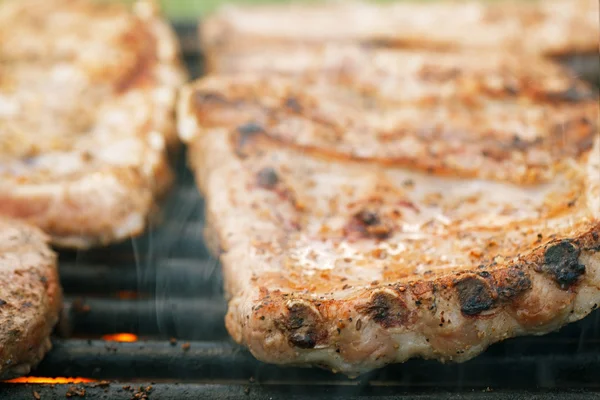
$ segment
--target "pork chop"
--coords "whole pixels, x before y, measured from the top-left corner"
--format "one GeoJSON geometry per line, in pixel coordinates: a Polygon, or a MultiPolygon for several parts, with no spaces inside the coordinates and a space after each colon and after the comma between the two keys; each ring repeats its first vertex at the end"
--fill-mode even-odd
{"type": "Polygon", "coordinates": [[[7,379],[29,373],[30,369],[38,364],[51,346],[50,334],[57,321],[61,307],[62,293],[59,285],[56,255],[48,248],[48,237],[37,229],[24,223],[0,217],[0,379],[7,379]]]}
{"type": "Polygon", "coordinates": [[[176,91],[184,79],[174,35],[150,2],[138,1],[130,11],[123,6],[82,0],[57,0],[43,1],[4,1],[0,7],[0,214],[16,217],[37,225],[49,234],[54,244],[66,247],[85,248],[117,241],[141,233],[157,198],[170,186],[171,174],[167,158],[167,148],[174,149],[177,143],[174,114],[176,91]]]}
{"type": "Polygon", "coordinates": [[[563,56],[575,54],[588,54],[592,65],[597,66],[600,31],[598,20],[599,6],[597,0],[551,0],[536,2],[511,1],[497,2],[437,2],[433,3],[401,2],[385,5],[378,5],[356,2],[331,2],[317,7],[302,4],[255,7],[226,7],[200,24],[200,37],[207,56],[208,69],[217,73],[220,58],[239,53],[260,52],[267,48],[288,50],[294,46],[319,45],[325,42],[342,43],[359,43],[378,46],[401,48],[448,50],[491,50],[506,52],[522,52],[548,56],[563,56]]]}
{"type": "Polygon", "coordinates": [[[520,63],[463,55],[440,56],[414,52],[397,56],[378,52],[349,57],[348,68],[333,68],[327,73],[290,73],[278,76],[255,72],[205,78],[183,89],[179,107],[180,137],[189,144],[189,158],[200,189],[206,198],[207,239],[222,262],[229,305],[226,323],[231,336],[261,360],[279,364],[316,365],[353,375],[415,357],[461,362],[473,357],[493,343],[513,336],[547,333],[587,315],[600,304],[600,143],[596,94],[562,70],[536,59],[520,58],[520,63]],[[528,63],[538,63],[544,73],[527,75],[528,63]]]}

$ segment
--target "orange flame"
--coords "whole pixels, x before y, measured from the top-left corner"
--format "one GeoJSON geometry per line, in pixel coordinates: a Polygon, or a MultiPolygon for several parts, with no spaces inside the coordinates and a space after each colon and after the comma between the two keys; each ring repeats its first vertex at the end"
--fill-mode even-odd
{"type": "Polygon", "coordinates": [[[73,384],[88,383],[97,382],[96,380],[85,378],[78,377],[74,378],[60,377],[55,378],[43,377],[22,377],[18,378],[12,379],[3,382],[8,383],[20,383],[43,384],[73,384]]]}
{"type": "Polygon", "coordinates": [[[134,291],[121,291],[117,293],[117,297],[121,299],[137,299],[139,296],[138,292],[134,291]]]}
{"type": "Polygon", "coordinates": [[[102,339],[106,341],[121,342],[134,342],[138,341],[138,336],[134,334],[130,333],[118,333],[116,334],[110,334],[102,336],[102,339]]]}

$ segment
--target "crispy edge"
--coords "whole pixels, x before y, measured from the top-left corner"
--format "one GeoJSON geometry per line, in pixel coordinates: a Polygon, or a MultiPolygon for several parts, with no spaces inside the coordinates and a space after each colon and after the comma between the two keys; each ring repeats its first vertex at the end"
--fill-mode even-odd
{"type": "Polygon", "coordinates": [[[58,274],[57,255],[48,248],[49,238],[35,227],[25,225],[17,221],[13,223],[20,225],[26,230],[34,230],[35,236],[43,239],[34,245],[40,246],[40,254],[48,255],[44,258],[45,264],[36,267],[45,280],[45,291],[44,300],[40,303],[46,306],[36,314],[43,318],[33,322],[22,336],[11,346],[5,349],[5,353],[12,362],[5,369],[1,368],[6,365],[5,360],[0,360],[0,379],[9,379],[28,374],[43,358],[52,346],[50,339],[50,335],[58,321],[62,306],[63,297],[58,274]]]}
{"type": "MultiPolygon", "coordinates": [[[[83,249],[107,244],[140,234],[145,226],[145,220],[151,211],[153,204],[153,190],[133,168],[125,169],[116,168],[81,176],[78,180],[41,184],[14,184],[2,187],[0,191],[0,213],[22,219],[39,227],[50,235],[53,244],[60,247],[83,249]]],[[[156,171],[155,177],[163,181],[157,182],[157,187],[165,188],[171,183],[172,174],[165,159],[160,166],[160,171],[156,171]]]]}

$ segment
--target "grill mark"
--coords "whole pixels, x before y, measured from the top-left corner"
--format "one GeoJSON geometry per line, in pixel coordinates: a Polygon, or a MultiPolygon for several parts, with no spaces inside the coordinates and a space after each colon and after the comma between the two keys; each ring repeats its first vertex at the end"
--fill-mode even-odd
{"type": "Polygon", "coordinates": [[[567,289],[575,283],[581,275],[585,274],[586,270],[585,265],[579,263],[579,258],[581,251],[579,247],[570,240],[563,240],[546,248],[544,255],[544,265],[541,269],[548,274],[550,274],[563,290],[567,289]]]}
{"type": "Polygon", "coordinates": [[[501,304],[517,300],[519,296],[532,288],[532,283],[527,273],[521,269],[521,266],[513,266],[508,268],[495,271],[491,273],[485,270],[480,272],[475,275],[470,275],[454,282],[454,287],[457,292],[459,302],[463,315],[471,317],[479,315],[484,312],[495,308],[501,304]]]}
{"type": "Polygon", "coordinates": [[[319,321],[321,320],[320,315],[308,305],[300,303],[293,303],[287,307],[288,314],[274,322],[278,329],[287,336],[288,342],[291,346],[303,349],[309,349],[313,348],[320,342],[324,341],[327,337],[327,333],[324,329],[320,329],[319,321]]]}
{"type": "Polygon", "coordinates": [[[457,291],[462,313],[467,316],[475,316],[494,307],[495,303],[494,296],[491,289],[485,280],[474,276],[472,277],[468,277],[457,282],[455,285],[457,291]]]}
{"type": "MultiPolygon", "coordinates": [[[[409,311],[404,301],[397,296],[382,290],[373,293],[370,300],[366,305],[358,306],[356,308],[358,312],[367,316],[372,320],[384,328],[398,327],[407,324],[409,317],[409,311]]],[[[361,328],[357,326],[359,330],[361,328]]]]}
{"type": "MultiPolygon", "coordinates": [[[[587,119],[582,119],[577,123],[587,125],[582,134],[575,135],[577,139],[571,140],[568,146],[564,146],[565,132],[575,129],[574,122],[555,127],[555,133],[549,137],[526,140],[515,136],[508,140],[490,137],[476,141],[472,140],[461,140],[461,148],[468,146],[478,146],[482,155],[494,162],[502,162],[511,158],[514,152],[525,153],[538,149],[549,151],[553,158],[572,157],[578,158],[592,148],[595,132],[595,124],[587,119]]],[[[466,178],[478,178],[481,171],[462,168],[458,166],[448,167],[443,160],[444,156],[458,155],[460,151],[451,149],[443,149],[441,158],[431,157],[415,158],[409,155],[396,157],[376,156],[360,156],[350,153],[344,153],[334,149],[324,148],[317,145],[303,145],[295,143],[291,140],[274,135],[265,128],[263,137],[275,145],[283,146],[304,153],[322,155],[337,161],[356,161],[387,166],[405,167],[411,170],[422,171],[439,176],[450,176],[466,178]]],[[[504,179],[523,184],[530,184],[538,182],[544,182],[548,180],[543,174],[545,166],[529,165],[527,169],[535,173],[522,176],[505,176],[504,179]]],[[[442,135],[437,139],[432,137],[425,138],[415,134],[410,136],[416,139],[424,145],[443,140],[442,135]]],[[[316,119],[313,123],[333,129],[329,124],[324,124],[316,119]]]]}

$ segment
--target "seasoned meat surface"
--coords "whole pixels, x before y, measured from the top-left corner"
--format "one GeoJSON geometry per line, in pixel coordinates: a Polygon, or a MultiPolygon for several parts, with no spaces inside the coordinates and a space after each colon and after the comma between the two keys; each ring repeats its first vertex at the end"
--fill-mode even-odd
{"type": "Polygon", "coordinates": [[[592,312],[600,303],[600,145],[597,94],[558,67],[536,58],[515,60],[506,55],[472,57],[468,54],[394,53],[337,47],[297,57],[312,60],[282,72],[279,66],[208,77],[185,88],[180,100],[180,136],[190,145],[190,162],[206,201],[208,239],[223,265],[229,304],[226,322],[230,334],[261,360],[281,364],[317,365],[353,375],[414,357],[464,361],[480,353],[492,343],[517,335],[546,333],[592,312]],[[328,58],[322,54],[344,51],[328,58]]]}
{"type": "Polygon", "coordinates": [[[257,7],[227,7],[201,24],[200,33],[203,45],[207,53],[210,67],[215,71],[213,61],[228,53],[260,51],[266,47],[288,49],[292,46],[321,44],[325,42],[344,43],[361,43],[367,45],[401,48],[425,48],[445,51],[493,49],[500,52],[523,52],[551,56],[557,56],[578,53],[598,54],[600,31],[598,20],[600,10],[598,0],[549,0],[536,2],[511,1],[495,2],[470,1],[466,2],[435,2],[431,3],[401,2],[384,5],[379,5],[357,2],[334,2],[318,6],[301,4],[257,7]]]}
{"type": "Polygon", "coordinates": [[[184,78],[173,33],[161,19],[150,2],[138,1],[130,12],[121,5],[102,4],[85,0],[46,0],[4,1],[0,7],[0,213],[26,220],[46,230],[55,245],[80,248],[102,245],[134,235],[141,231],[157,197],[167,189],[172,179],[167,160],[167,149],[175,149],[177,141],[174,126],[175,91],[184,78]]]}
{"type": "Polygon", "coordinates": [[[48,248],[48,237],[37,229],[24,223],[0,217],[0,379],[6,379],[29,373],[30,369],[38,364],[51,346],[50,333],[57,322],[61,306],[62,295],[60,290],[55,254],[48,248]]]}
{"type": "MultiPolygon", "coordinates": [[[[204,125],[226,121],[233,125],[251,122],[266,126],[270,137],[283,143],[307,150],[326,152],[330,156],[372,161],[380,164],[397,165],[443,174],[511,181],[515,183],[534,183],[551,180],[563,158],[576,157],[590,150],[598,126],[596,92],[557,65],[535,57],[526,58],[496,53],[482,55],[366,50],[353,46],[331,46],[319,50],[303,49],[284,57],[276,57],[281,63],[271,63],[253,58],[247,62],[231,61],[228,76],[212,75],[202,81],[202,91],[193,95],[190,105],[204,125]]],[[[182,134],[196,135],[195,130],[182,127],[182,134]]]]}

